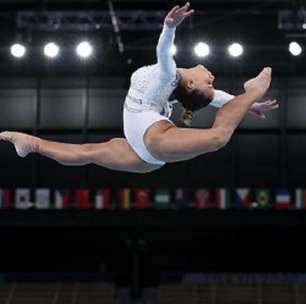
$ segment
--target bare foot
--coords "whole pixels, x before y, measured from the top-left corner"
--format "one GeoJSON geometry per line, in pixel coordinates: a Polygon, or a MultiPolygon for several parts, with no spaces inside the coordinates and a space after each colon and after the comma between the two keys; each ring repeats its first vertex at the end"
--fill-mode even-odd
{"type": "Polygon", "coordinates": [[[18,132],[14,132],[6,131],[1,133],[0,134],[0,140],[3,140],[8,141],[14,144],[17,154],[21,157],[26,157],[29,153],[33,152],[37,152],[39,147],[39,138],[33,136],[18,132]]]}
{"type": "Polygon", "coordinates": [[[246,92],[253,92],[255,95],[255,99],[259,99],[263,97],[264,93],[265,94],[269,87],[271,82],[272,69],[270,67],[266,67],[260,72],[258,76],[249,80],[244,83],[244,87],[246,92]]]}

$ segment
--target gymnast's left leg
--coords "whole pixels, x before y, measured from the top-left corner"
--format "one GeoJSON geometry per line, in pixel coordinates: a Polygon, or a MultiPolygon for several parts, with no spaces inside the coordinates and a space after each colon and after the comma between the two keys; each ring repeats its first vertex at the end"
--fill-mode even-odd
{"type": "Polygon", "coordinates": [[[4,140],[9,141],[14,144],[17,154],[21,157],[25,157],[30,153],[37,153],[52,159],[63,165],[70,166],[80,166],[90,164],[94,164],[114,170],[125,171],[137,173],[145,173],[153,171],[159,168],[159,166],[149,164],[140,159],[136,153],[132,150],[127,142],[124,138],[115,138],[107,142],[101,143],[73,144],[50,141],[26,134],[18,132],[11,132],[8,131],[0,133],[0,140],[4,140]]]}
{"type": "Polygon", "coordinates": [[[174,127],[170,122],[164,120],[156,122],[147,131],[145,135],[145,142],[147,147],[154,157],[166,162],[176,162],[191,159],[205,153],[216,151],[225,146],[229,141],[233,133],[243,118],[247,113],[252,104],[262,97],[266,92],[270,85],[272,68],[264,68],[258,76],[250,80],[244,84],[245,89],[245,93],[235,97],[221,108],[220,108],[216,114],[214,123],[211,129],[181,128],[174,127]]]}

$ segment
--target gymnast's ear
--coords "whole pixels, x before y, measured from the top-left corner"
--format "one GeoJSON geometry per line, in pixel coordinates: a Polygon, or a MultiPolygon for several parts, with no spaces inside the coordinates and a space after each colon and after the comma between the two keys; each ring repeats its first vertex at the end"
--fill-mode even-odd
{"type": "Polygon", "coordinates": [[[189,90],[193,90],[195,88],[195,84],[193,80],[194,79],[187,79],[186,84],[186,88],[189,90]]]}
{"type": "Polygon", "coordinates": [[[187,126],[191,126],[193,117],[193,111],[189,110],[184,108],[183,111],[181,118],[181,121],[187,126]]]}

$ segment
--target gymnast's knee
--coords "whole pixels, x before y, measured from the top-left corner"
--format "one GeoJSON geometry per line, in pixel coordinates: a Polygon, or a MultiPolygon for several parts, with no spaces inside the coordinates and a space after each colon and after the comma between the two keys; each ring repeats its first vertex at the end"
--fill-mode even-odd
{"type": "Polygon", "coordinates": [[[217,127],[219,128],[214,128],[214,133],[212,137],[212,151],[216,151],[219,150],[228,144],[233,134],[233,132],[231,129],[222,127],[217,127]]]}
{"type": "Polygon", "coordinates": [[[99,147],[97,144],[90,144],[86,143],[88,144],[83,144],[81,145],[80,156],[83,160],[85,162],[89,164],[94,164],[101,159],[102,159],[106,158],[106,154],[108,154],[108,150],[106,146],[102,148],[100,143],[99,147]]]}
{"type": "Polygon", "coordinates": [[[120,139],[116,138],[114,138],[106,142],[95,144],[97,143],[91,144],[82,144],[82,156],[87,163],[91,164],[96,164],[107,163],[113,158],[114,150],[120,139]]]}

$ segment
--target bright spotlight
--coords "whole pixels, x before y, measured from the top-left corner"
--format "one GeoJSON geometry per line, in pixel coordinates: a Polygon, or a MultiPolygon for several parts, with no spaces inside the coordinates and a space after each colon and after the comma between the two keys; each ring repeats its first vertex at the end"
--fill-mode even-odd
{"type": "Polygon", "coordinates": [[[177,51],[177,49],[176,45],[173,44],[170,49],[171,56],[172,54],[173,56],[176,55],[177,51]]]}
{"type": "Polygon", "coordinates": [[[84,58],[87,58],[92,54],[93,50],[93,49],[89,42],[83,41],[85,42],[81,42],[77,47],[77,53],[80,57],[84,58]]]}
{"type": "Polygon", "coordinates": [[[238,57],[242,55],[244,50],[243,49],[242,45],[238,43],[234,43],[232,44],[228,47],[228,51],[231,56],[234,57],[238,57]]]}
{"type": "Polygon", "coordinates": [[[302,52],[302,48],[300,44],[296,42],[291,42],[289,45],[289,49],[290,53],[294,56],[299,56],[302,52]]]}
{"type": "Polygon", "coordinates": [[[59,48],[55,43],[51,42],[51,43],[46,44],[44,48],[44,53],[47,57],[51,58],[55,58],[59,53],[59,48]]]}
{"type": "Polygon", "coordinates": [[[14,57],[18,58],[22,58],[25,54],[26,53],[26,49],[23,45],[19,44],[14,44],[11,48],[11,53],[14,57]]]}
{"type": "Polygon", "coordinates": [[[302,26],[303,29],[306,29],[306,23],[303,23],[302,26]]]}
{"type": "Polygon", "coordinates": [[[199,42],[194,48],[194,50],[195,54],[199,57],[205,57],[209,55],[210,51],[209,45],[205,43],[201,42],[199,42]]]}

